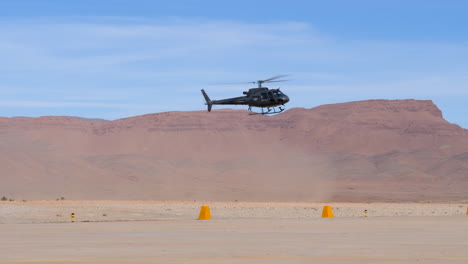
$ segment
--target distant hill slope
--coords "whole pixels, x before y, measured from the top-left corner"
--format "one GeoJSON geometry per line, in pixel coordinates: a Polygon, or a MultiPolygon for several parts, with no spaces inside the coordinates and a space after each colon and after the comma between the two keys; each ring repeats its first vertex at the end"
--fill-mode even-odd
{"type": "Polygon", "coordinates": [[[311,109],[294,108],[275,116],[251,116],[244,110],[225,110],[157,113],[110,121],[84,119],[73,117],[0,118],[0,195],[20,199],[55,199],[63,196],[69,199],[121,199],[267,201],[425,201],[468,200],[468,131],[443,119],[441,111],[430,101],[404,100],[371,100],[319,106],[311,109]]]}

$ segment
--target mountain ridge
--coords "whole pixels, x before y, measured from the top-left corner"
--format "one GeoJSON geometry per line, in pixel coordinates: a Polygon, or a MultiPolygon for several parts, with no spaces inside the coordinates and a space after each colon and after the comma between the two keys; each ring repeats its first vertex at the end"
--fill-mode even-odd
{"type": "Polygon", "coordinates": [[[0,118],[0,155],[1,177],[0,194],[27,199],[49,199],[57,197],[84,199],[229,200],[264,201],[377,201],[466,200],[468,165],[468,130],[446,121],[438,107],[432,101],[408,100],[373,100],[324,105],[308,109],[294,108],[274,116],[248,115],[247,110],[180,111],[149,114],[109,121],[92,121],[75,117],[0,118]]]}

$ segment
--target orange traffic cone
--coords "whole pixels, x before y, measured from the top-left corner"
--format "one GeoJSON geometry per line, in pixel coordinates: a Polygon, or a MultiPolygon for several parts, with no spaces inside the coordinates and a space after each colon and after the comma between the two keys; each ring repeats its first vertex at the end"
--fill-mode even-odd
{"type": "Polygon", "coordinates": [[[211,219],[211,215],[209,206],[205,205],[204,204],[201,208],[199,216],[199,218],[197,219],[202,220],[207,220],[211,219]]]}
{"type": "Polygon", "coordinates": [[[322,214],[322,218],[333,218],[334,216],[331,206],[324,206],[322,214]]]}

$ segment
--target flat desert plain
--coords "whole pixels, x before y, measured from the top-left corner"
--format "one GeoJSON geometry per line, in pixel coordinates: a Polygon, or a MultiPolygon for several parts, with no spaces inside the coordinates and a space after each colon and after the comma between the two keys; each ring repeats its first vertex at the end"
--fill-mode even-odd
{"type": "Polygon", "coordinates": [[[324,203],[287,203],[205,202],[193,201],[189,202],[115,201],[25,201],[25,202],[0,202],[0,263],[468,263],[468,226],[467,203],[331,203],[335,218],[320,218],[324,203]],[[212,220],[196,220],[202,204],[210,205],[212,220]],[[76,222],[70,223],[71,212],[76,213],[76,222]],[[368,217],[364,217],[364,210],[368,210],[368,217]]]}
{"type": "Polygon", "coordinates": [[[0,224],[11,223],[69,223],[71,213],[75,213],[76,222],[140,221],[179,220],[188,220],[197,219],[202,204],[210,206],[213,220],[230,219],[302,219],[317,218],[321,217],[323,206],[328,205],[332,206],[335,217],[363,217],[366,209],[369,217],[428,216],[457,216],[466,214],[468,202],[448,203],[279,203],[269,202],[265,203],[251,202],[228,202],[188,201],[184,202],[176,201],[61,201],[8,201],[0,202],[0,224]]]}

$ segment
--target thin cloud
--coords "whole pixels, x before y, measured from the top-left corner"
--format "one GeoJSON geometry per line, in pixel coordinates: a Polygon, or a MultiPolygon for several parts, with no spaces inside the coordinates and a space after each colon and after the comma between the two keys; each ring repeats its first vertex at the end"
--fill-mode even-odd
{"type": "Polygon", "coordinates": [[[150,109],[154,108],[155,104],[147,104],[149,105],[141,104],[133,104],[119,103],[97,102],[66,102],[44,101],[14,101],[10,100],[8,101],[0,101],[0,106],[5,107],[10,107],[33,108],[37,107],[44,108],[62,108],[83,107],[88,108],[86,107],[99,108],[121,108],[144,109],[150,109]]]}
{"type": "Polygon", "coordinates": [[[291,82],[274,84],[274,88],[281,86],[286,93],[300,96],[292,99],[290,105],[309,107],[313,98],[313,104],[330,103],[322,96],[337,97],[343,100],[356,98],[371,99],[376,96],[386,97],[435,97],[441,94],[458,97],[467,95],[468,46],[459,43],[386,41],[347,39],[329,35],[306,23],[296,22],[280,22],[272,24],[252,24],[233,21],[221,21],[172,18],[155,20],[126,17],[66,17],[10,21],[3,17],[0,32],[0,72],[2,76],[0,83],[0,106],[28,108],[122,108],[121,113],[157,108],[163,111],[177,110],[204,109],[198,91],[203,88],[217,98],[236,96],[253,85],[210,86],[211,83],[254,81],[277,74],[291,74],[291,82]]]}

